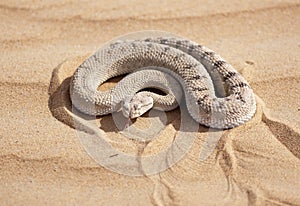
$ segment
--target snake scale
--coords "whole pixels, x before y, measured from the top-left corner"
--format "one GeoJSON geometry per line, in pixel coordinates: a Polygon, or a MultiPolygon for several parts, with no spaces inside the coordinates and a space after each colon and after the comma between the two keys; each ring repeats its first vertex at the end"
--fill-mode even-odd
{"type": "MultiPolygon", "coordinates": [[[[168,94],[158,101],[159,97],[144,91],[144,95],[151,96],[154,105],[159,104],[167,110],[174,108],[174,104],[171,100],[173,95],[168,89],[170,81],[159,83],[170,76],[178,80],[177,84],[181,87],[184,92],[185,102],[189,113],[195,121],[208,127],[224,129],[232,128],[240,125],[246,122],[254,115],[256,108],[256,104],[253,92],[250,86],[244,78],[229,64],[221,57],[210,49],[189,40],[175,37],[152,37],[138,40],[118,40],[99,50],[83,62],[77,69],[72,77],[70,85],[70,94],[73,105],[82,112],[91,115],[105,115],[124,108],[125,96],[131,95],[147,87],[159,88],[168,94]],[[98,91],[98,87],[110,78],[125,74],[129,74],[127,80],[118,82],[121,84],[106,91],[98,91]],[[151,69],[161,73],[146,73],[147,69],[151,69]],[[138,73],[137,76],[130,78],[130,73],[138,73]],[[162,73],[166,73],[165,77],[162,73]]],[[[134,109],[140,109],[135,106],[134,109]]]]}

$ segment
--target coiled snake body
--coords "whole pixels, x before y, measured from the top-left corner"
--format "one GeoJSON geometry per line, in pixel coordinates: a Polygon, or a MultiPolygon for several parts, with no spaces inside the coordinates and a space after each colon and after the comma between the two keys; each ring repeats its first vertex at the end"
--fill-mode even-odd
{"type": "Polygon", "coordinates": [[[226,129],[235,127],[244,123],[252,117],[256,109],[256,105],[254,95],[252,89],[246,81],[234,68],[218,55],[211,50],[194,42],[180,38],[168,37],[159,37],[140,40],[127,40],[117,41],[111,44],[107,47],[99,50],[80,65],[75,72],[72,78],[70,86],[70,92],[72,103],[75,107],[86,114],[95,115],[103,115],[111,113],[122,108],[124,115],[134,118],[146,111],[139,112],[138,110],[147,108],[148,111],[152,106],[166,110],[174,109],[176,105],[176,95],[181,96],[181,92],[178,86],[183,89],[186,105],[190,114],[194,120],[205,126],[209,127],[226,129]],[[110,78],[133,72],[132,76],[130,75],[119,82],[117,86],[107,91],[98,91],[98,86],[106,81],[110,78]],[[147,87],[156,88],[164,91],[168,95],[159,95],[144,91],[137,93],[139,91],[147,87]],[[174,83],[174,77],[178,82],[174,83]]]}

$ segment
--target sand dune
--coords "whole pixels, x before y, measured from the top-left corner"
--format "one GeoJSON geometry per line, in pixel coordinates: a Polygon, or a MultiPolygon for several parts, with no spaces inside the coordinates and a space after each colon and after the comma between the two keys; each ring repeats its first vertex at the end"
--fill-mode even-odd
{"type": "MultiPolygon", "coordinates": [[[[139,3],[135,1],[96,2],[46,1],[34,2],[28,1],[12,1],[0,3],[1,30],[0,35],[2,56],[1,60],[0,91],[1,104],[0,161],[0,205],[269,205],[300,205],[300,71],[299,67],[300,45],[300,4],[296,1],[232,1],[209,2],[201,1],[192,1],[182,4],[177,1],[145,3],[139,3]],[[164,30],[196,41],[214,50],[234,66],[247,80],[253,88],[257,101],[257,112],[251,120],[242,126],[227,131],[218,131],[192,124],[190,128],[185,128],[175,145],[166,156],[167,161],[161,160],[162,164],[158,165],[143,157],[158,154],[174,142],[174,136],[181,134],[180,118],[186,118],[190,121],[186,111],[178,109],[167,113],[165,124],[153,139],[145,143],[126,138],[126,133],[119,132],[122,125],[112,125],[113,119],[112,115],[94,119],[85,116],[81,117],[72,107],[68,94],[69,78],[81,62],[106,42],[125,33],[148,29],[164,30]],[[132,165],[139,166],[133,171],[137,176],[124,175],[129,171],[113,172],[119,169],[120,161],[113,153],[105,153],[109,160],[104,166],[97,163],[102,160],[94,156],[103,146],[97,137],[105,134],[107,140],[120,152],[142,158],[130,159],[132,165]],[[157,174],[152,174],[154,166],[163,171],[157,174]],[[175,163],[166,170],[162,170],[165,164],[175,163]],[[194,125],[198,132],[193,131],[194,125]]],[[[133,123],[139,128],[146,128],[150,121],[156,121],[155,117],[145,115],[133,123]]],[[[104,85],[104,89],[110,87],[112,83],[104,85]]],[[[127,163],[120,166],[125,168],[127,163]]]]}

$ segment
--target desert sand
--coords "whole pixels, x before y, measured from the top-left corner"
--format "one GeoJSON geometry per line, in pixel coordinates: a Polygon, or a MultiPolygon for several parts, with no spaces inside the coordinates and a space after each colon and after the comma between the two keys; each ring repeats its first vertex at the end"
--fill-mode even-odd
{"type": "MultiPolygon", "coordinates": [[[[300,45],[300,4],[297,0],[269,1],[191,1],[146,2],[130,1],[63,1],[4,1],[0,3],[1,28],[0,32],[1,50],[0,100],[1,108],[0,153],[0,205],[300,205],[300,45]],[[76,119],[76,113],[72,108],[68,93],[69,78],[81,62],[108,41],[121,35],[142,30],[163,30],[190,39],[206,46],[222,56],[240,72],[253,88],[257,101],[257,111],[253,118],[242,126],[224,131],[214,131],[202,126],[195,131],[183,130],[183,144],[188,142],[188,146],[179,160],[164,170],[154,173],[153,167],[157,165],[146,162],[141,166],[141,159],[136,158],[136,163],[141,167],[131,173],[129,169],[119,172],[100,164],[84,144],[94,134],[92,141],[97,141],[97,128],[119,152],[137,157],[157,154],[174,142],[174,137],[180,133],[180,118],[188,112],[177,109],[166,114],[167,120],[156,137],[144,143],[124,136],[114,123],[112,115],[100,117],[95,120],[84,120],[76,119]],[[98,124],[90,132],[86,130],[84,121],[98,124]],[[201,151],[212,150],[206,157],[201,159],[201,151]]],[[[146,115],[134,122],[135,127],[146,128],[151,118],[146,115]]],[[[112,163],[117,155],[110,155],[108,161],[112,163]]],[[[103,85],[104,90],[115,83],[103,85]]],[[[102,152],[101,148],[93,150],[102,152]]]]}

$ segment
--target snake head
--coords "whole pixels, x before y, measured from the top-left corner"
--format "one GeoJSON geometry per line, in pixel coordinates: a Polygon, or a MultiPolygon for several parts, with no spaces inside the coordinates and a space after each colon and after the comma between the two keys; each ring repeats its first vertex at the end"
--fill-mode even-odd
{"type": "Polygon", "coordinates": [[[122,109],[123,114],[125,117],[133,119],[138,117],[142,115],[153,107],[153,98],[140,92],[140,93],[135,94],[132,98],[125,98],[124,103],[122,109]]]}

